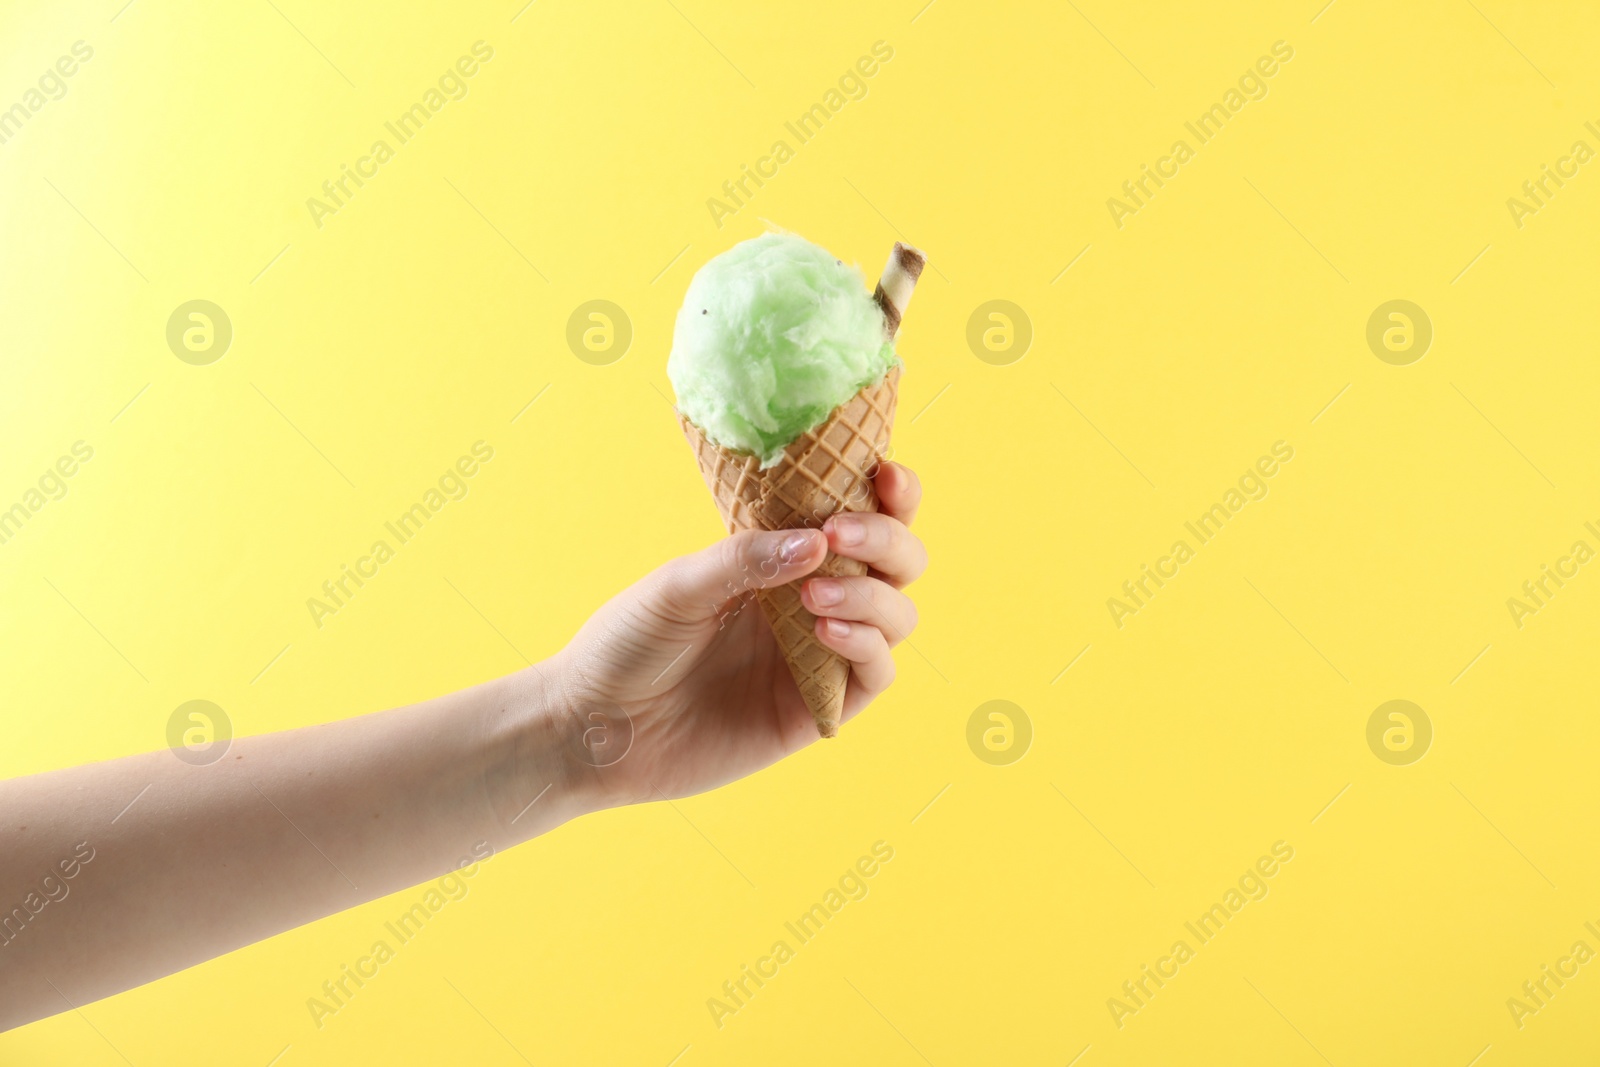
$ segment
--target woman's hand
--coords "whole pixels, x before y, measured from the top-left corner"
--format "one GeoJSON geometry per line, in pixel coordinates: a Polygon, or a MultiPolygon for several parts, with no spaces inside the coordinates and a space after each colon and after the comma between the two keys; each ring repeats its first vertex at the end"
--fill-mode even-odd
{"type": "Polygon", "coordinates": [[[908,467],[884,462],[875,477],[881,512],[836,514],[820,530],[746,531],[663,566],[604,605],[547,667],[555,669],[558,709],[570,732],[567,747],[593,769],[596,807],[690,795],[736,780],[818,740],[817,730],[751,590],[789,583],[814,571],[828,551],[868,563],[867,576],[811,579],[802,586],[803,605],[815,615],[817,639],[851,663],[842,719],[849,720],[892,683],[896,671],[890,652],[917,625],[916,609],[903,589],[925,571],[927,556],[921,541],[908,530],[920,502],[921,485],[908,467]]]}
{"type": "Polygon", "coordinates": [[[617,804],[697,793],[748,774],[817,739],[816,728],[750,590],[803,578],[818,567],[827,549],[868,563],[869,576],[808,581],[803,601],[818,617],[818,637],[852,663],[843,717],[855,715],[894,679],[890,649],[915,627],[915,610],[901,589],[925,569],[925,550],[907,528],[921,497],[916,478],[902,466],[884,465],[875,480],[883,512],[836,517],[819,530],[740,534],[662,567],[597,611],[563,652],[530,669],[410,706],[272,734],[234,738],[220,750],[157,751],[0,782],[0,901],[51,900],[12,911],[0,938],[0,1030],[98,999],[315,919],[477,863],[587,812],[617,804]],[[206,900],[201,922],[186,901],[206,900]]]}

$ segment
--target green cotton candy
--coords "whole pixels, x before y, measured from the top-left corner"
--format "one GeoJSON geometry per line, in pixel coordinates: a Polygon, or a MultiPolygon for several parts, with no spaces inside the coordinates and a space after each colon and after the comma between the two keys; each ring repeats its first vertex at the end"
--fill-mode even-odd
{"type": "Polygon", "coordinates": [[[678,410],[718,446],[759,456],[763,468],[774,465],[786,447],[866,386],[880,381],[897,359],[892,341],[886,337],[883,314],[867,290],[861,271],[796,235],[770,233],[739,244],[706,263],[693,277],[678,315],[667,371],[677,395],[678,410]]]}

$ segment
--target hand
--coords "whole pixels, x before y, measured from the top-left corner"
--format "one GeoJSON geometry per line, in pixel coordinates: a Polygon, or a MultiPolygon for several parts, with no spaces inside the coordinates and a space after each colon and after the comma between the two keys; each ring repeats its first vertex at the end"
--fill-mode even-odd
{"type": "Polygon", "coordinates": [[[817,731],[750,589],[806,578],[831,550],[869,564],[868,576],[809,581],[801,595],[818,618],[818,638],[852,663],[843,717],[852,718],[893,680],[891,648],[915,626],[915,610],[901,589],[925,569],[924,547],[906,530],[921,497],[916,478],[903,467],[885,464],[875,479],[883,512],[835,517],[822,530],[745,533],[669,563],[605,605],[559,654],[524,671],[409,706],[286,731],[233,738],[224,758],[197,762],[165,750],[0,781],[0,809],[14,828],[0,832],[0,905],[49,894],[49,913],[16,934],[33,903],[0,936],[0,1030],[106,996],[307,922],[468,866],[598,808],[699,792],[746,775],[817,739],[817,731]],[[583,745],[597,712],[608,727],[605,745],[583,745]],[[69,897],[37,879],[55,870],[73,881],[69,897]],[[185,901],[208,901],[203,923],[185,901]]]}
{"type": "Polygon", "coordinates": [[[743,777],[819,739],[817,730],[752,591],[801,579],[822,564],[826,550],[869,564],[867,576],[809,579],[802,588],[802,602],[815,615],[818,640],[851,662],[842,720],[848,721],[894,681],[895,667],[890,652],[917,625],[916,609],[902,590],[924,572],[927,558],[923,544],[908,529],[921,500],[920,482],[907,467],[884,462],[874,480],[881,512],[840,514],[828,520],[820,530],[746,531],[666,564],[604,605],[550,664],[558,679],[557,711],[574,731],[597,728],[606,718],[606,744],[625,744],[630,722],[633,740],[625,756],[594,772],[599,806],[691,795],[743,777]]]}

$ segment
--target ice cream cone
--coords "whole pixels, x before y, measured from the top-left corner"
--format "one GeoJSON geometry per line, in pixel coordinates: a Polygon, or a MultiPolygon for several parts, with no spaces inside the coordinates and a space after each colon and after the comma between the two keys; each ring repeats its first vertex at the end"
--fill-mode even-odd
{"type": "MultiPolygon", "coordinates": [[[[778,463],[762,471],[758,457],[728,450],[707,439],[691,422],[680,417],[680,423],[729,532],[819,527],[832,515],[842,511],[873,512],[880,506],[871,480],[888,446],[896,404],[900,368],[893,367],[881,382],[864,388],[816,427],[788,445],[778,463]]],[[[815,616],[802,605],[797,583],[755,591],[799,689],[823,738],[838,735],[850,663],[815,638],[815,616]]],[[[857,576],[867,573],[866,564],[829,553],[814,575],[857,576]]]]}
{"type": "MultiPolygon", "coordinates": [[[[680,423],[729,532],[821,527],[831,515],[846,511],[875,513],[880,505],[872,480],[889,445],[901,368],[897,362],[875,383],[866,386],[830,413],[826,420],[792,440],[772,464],[763,469],[761,456],[720,446],[680,413],[680,423]]],[[[850,670],[849,662],[816,639],[816,617],[802,605],[798,583],[756,590],[756,596],[822,738],[837,737],[850,670]]],[[[896,242],[872,297],[882,311],[884,334],[892,341],[926,260],[919,250],[896,242]]],[[[828,553],[813,575],[836,577],[866,575],[867,564],[828,553]]]]}

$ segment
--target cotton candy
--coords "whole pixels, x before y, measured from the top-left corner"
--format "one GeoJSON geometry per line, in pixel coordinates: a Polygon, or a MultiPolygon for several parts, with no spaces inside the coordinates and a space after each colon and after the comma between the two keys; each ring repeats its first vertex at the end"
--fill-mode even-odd
{"type": "Polygon", "coordinates": [[[739,244],[708,261],[692,279],[677,318],[667,371],[677,396],[678,410],[712,441],[726,448],[759,456],[763,467],[775,465],[784,448],[864,388],[881,380],[897,359],[892,341],[886,337],[884,314],[866,287],[861,271],[796,235],[770,233],[739,244]]]}

